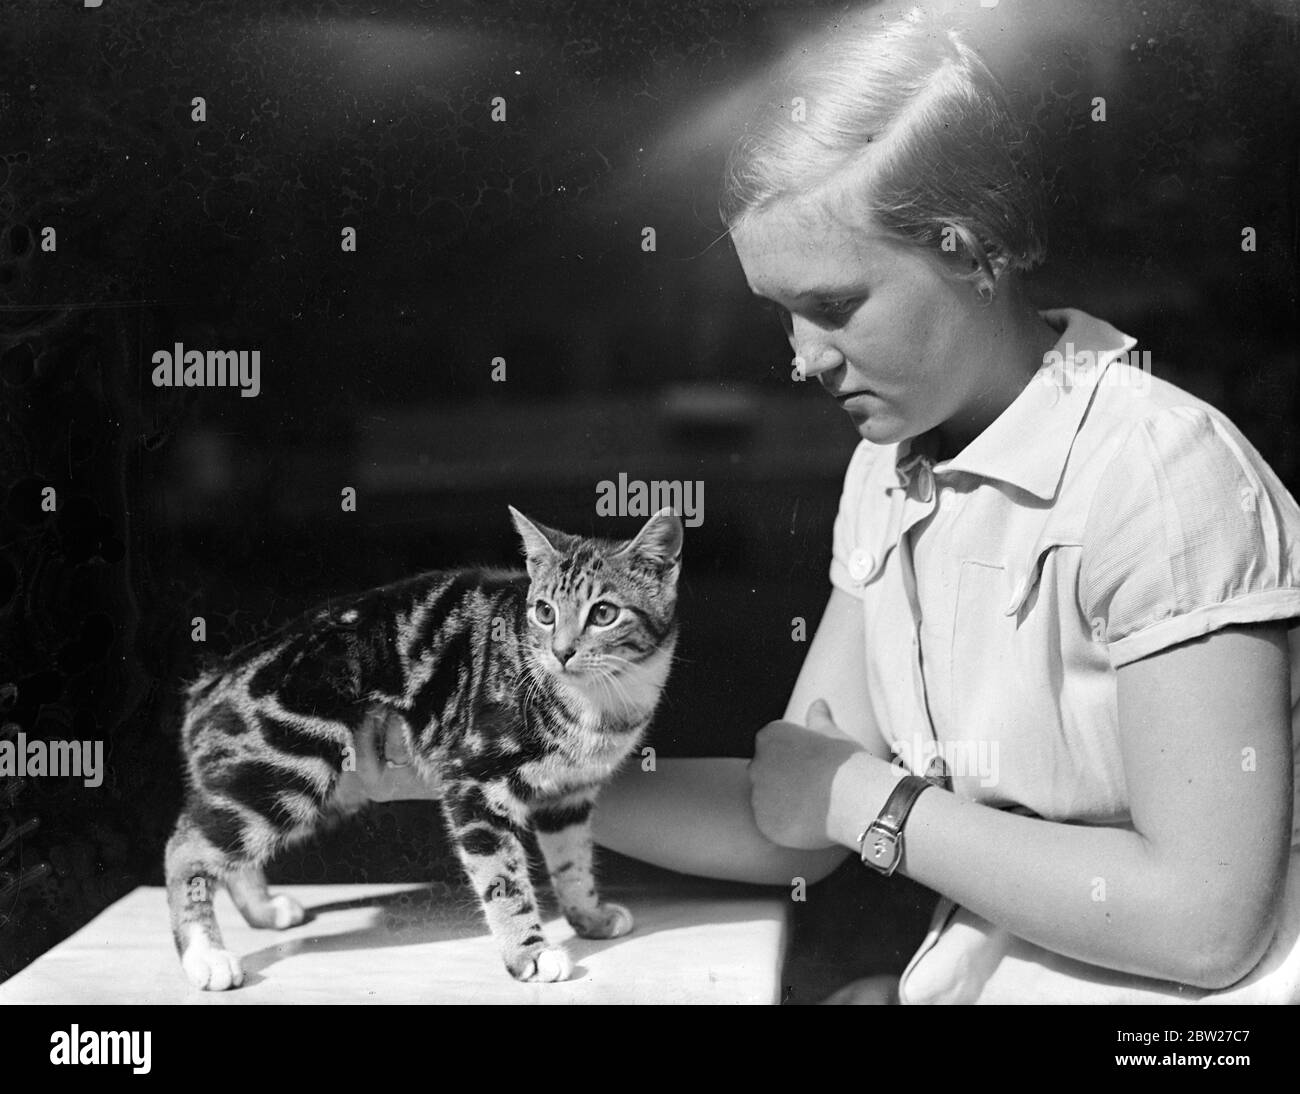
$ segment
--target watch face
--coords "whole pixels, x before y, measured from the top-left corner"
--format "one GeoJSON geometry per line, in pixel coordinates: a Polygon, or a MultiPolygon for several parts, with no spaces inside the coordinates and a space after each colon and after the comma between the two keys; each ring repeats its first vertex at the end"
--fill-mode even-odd
{"type": "Polygon", "coordinates": [[[873,826],[867,830],[863,841],[861,859],[863,863],[881,871],[892,871],[897,864],[901,854],[901,836],[873,826]]]}

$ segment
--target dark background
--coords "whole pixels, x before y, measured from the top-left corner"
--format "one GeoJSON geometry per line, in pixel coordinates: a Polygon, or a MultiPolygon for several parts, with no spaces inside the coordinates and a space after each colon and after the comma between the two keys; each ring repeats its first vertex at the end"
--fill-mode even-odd
{"type": "MultiPolygon", "coordinates": [[[[188,2],[5,0],[0,34],[0,732],[106,741],[108,777],[98,790],[71,779],[0,780],[0,980],[17,970],[136,884],[160,882],[161,850],[180,800],[174,735],[178,684],[197,664],[190,619],[206,617],[209,651],[229,648],[327,595],[385,582],[419,569],[517,558],[506,503],[571,532],[629,535],[641,522],[596,517],[596,483],[617,477],[704,480],[704,525],[687,531],[680,658],[653,740],[662,755],[747,755],[754,731],[781,713],[806,648],[790,639],[794,616],[815,624],[828,592],[829,531],[855,431],[815,384],[791,384],[784,334],[750,296],[715,209],[722,163],[771,59],[842,5],[698,0],[555,2],[188,2]],[[263,391],[152,388],[150,355],[178,340],[191,347],[260,349],[263,391]],[[57,489],[58,513],[39,512],[41,487],[57,489]],[[358,252],[340,252],[342,226],[357,227],[358,252]],[[57,253],[39,251],[43,226],[58,229],[57,253]],[[340,489],[357,488],[358,512],[341,512],[340,489]],[[494,95],[507,99],[507,122],[489,120],[494,95]],[[190,120],[193,95],[207,99],[207,122],[190,120]],[[491,382],[492,358],[506,358],[508,382],[491,382]],[[640,249],[645,225],[657,229],[657,251],[640,249]]],[[[1295,493],[1300,470],[1296,344],[1296,23],[1286,2],[1002,0],[995,8],[949,3],[1035,128],[1053,192],[1048,263],[1033,279],[1042,306],[1080,306],[1138,337],[1160,374],[1227,411],[1295,493]],[[1090,121],[1092,96],[1106,97],[1108,121],[1090,121]],[[1242,227],[1257,229],[1258,251],[1240,251],[1242,227]]],[[[800,1002],[851,976],[898,966],[925,923],[925,893],[903,881],[884,889],[847,866],[798,909],[790,998],[800,1002]],[[891,915],[865,918],[878,899],[891,915]]],[[[378,806],[352,827],[285,857],[271,876],[288,881],[454,880],[430,805],[378,806]]]]}

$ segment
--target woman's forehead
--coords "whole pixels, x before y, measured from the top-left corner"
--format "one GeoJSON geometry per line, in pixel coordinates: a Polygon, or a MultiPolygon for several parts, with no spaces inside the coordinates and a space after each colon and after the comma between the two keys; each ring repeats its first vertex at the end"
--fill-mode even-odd
{"type": "Polygon", "coordinates": [[[778,294],[793,298],[831,295],[848,283],[883,273],[886,268],[900,260],[899,250],[886,236],[876,231],[858,229],[829,217],[812,218],[776,206],[751,217],[733,231],[732,239],[752,290],[762,295],[778,294]]]}

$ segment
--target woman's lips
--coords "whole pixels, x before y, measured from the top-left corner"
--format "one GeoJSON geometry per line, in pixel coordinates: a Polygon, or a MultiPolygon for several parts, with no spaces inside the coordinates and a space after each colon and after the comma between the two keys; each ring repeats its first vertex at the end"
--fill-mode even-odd
{"type": "Polygon", "coordinates": [[[842,393],[835,395],[835,398],[843,404],[851,400],[862,397],[877,397],[875,392],[864,389],[864,390],[842,393]]]}

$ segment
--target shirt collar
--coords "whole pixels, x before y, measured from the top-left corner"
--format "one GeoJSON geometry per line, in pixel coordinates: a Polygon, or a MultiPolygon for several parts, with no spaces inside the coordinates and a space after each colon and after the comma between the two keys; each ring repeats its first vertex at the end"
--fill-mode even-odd
{"type": "Polygon", "coordinates": [[[959,471],[1006,482],[1049,502],[1054,498],[1073,443],[1095,390],[1110,364],[1135,346],[1137,341],[1105,322],[1073,308],[1041,310],[1044,320],[1063,333],[1053,349],[1044,355],[1044,362],[1012,403],[982,432],[951,459],[933,464],[932,434],[898,442],[895,470],[901,486],[909,485],[912,469],[923,459],[930,463],[935,474],[959,471]]]}

